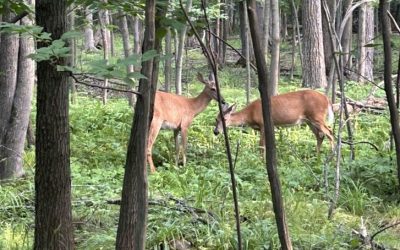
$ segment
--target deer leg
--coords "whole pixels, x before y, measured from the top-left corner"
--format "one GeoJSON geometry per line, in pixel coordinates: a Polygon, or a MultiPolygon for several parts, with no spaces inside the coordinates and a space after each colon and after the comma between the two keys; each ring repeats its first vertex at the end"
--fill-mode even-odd
{"type": "Polygon", "coordinates": [[[313,123],[315,124],[309,123],[309,126],[316,137],[317,141],[317,153],[321,152],[320,151],[321,146],[324,139],[324,136],[327,136],[330,142],[330,145],[333,152],[334,146],[334,139],[333,134],[331,129],[324,124],[322,123],[313,123]]]}
{"type": "Polygon", "coordinates": [[[174,130],[174,136],[176,155],[175,154],[176,162],[176,166],[178,166],[179,162],[179,155],[180,151],[179,142],[179,130],[177,129],[178,130],[174,130]]]}
{"type": "Polygon", "coordinates": [[[153,173],[157,170],[156,169],[153,162],[152,155],[152,148],[159,132],[163,121],[153,120],[151,124],[148,137],[147,154],[147,161],[149,164],[151,172],[153,173]]]}
{"type": "Polygon", "coordinates": [[[183,166],[186,166],[186,157],[187,141],[187,128],[182,128],[181,131],[182,147],[183,166]]]}

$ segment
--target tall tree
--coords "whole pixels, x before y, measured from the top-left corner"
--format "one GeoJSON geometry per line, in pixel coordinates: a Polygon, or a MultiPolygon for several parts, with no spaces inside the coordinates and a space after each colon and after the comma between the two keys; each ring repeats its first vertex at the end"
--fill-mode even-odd
{"type": "Polygon", "coordinates": [[[305,87],[318,88],[323,87],[324,89],[327,85],[323,45],[322,27],[321,16],[321,1],[304,0],[302,4],[303,37],[304,35],[303,44],[303,76],[303,86],[305,87]]]}
{"type": "Polygon", "coordinates": [[[92,10],[88,7],[86,7],[85,10],[85,33],[84,31],[85,37],[85,50],[88,51],[95,51],[99,50],[95,47],[95,42],[93,28],[93,15],[92,10]]]}
{"type": "MultiPolygon", "coordinates": [[[[183,94],[182,93],[182,74],[183,58],[184,46],[186,37],[187,29],[186,24],[178,33],[178,49],[176,52],[177,56],[176,54],[175,81],[176,93],[179,95],[183,94]]],[[[192,4],[192,0],[187,0],[185,9],[188,13],[191,8],[192,4]]]]}
{"type": "MultiPolygon", "coordinates": [[[[22,157],[31,107],[31,101],[34,82],[34,61],[27,57],[34,51],[34,43],[33,38],[25,35],[19,38],[19,44],[17,35],[7,34],[2,34],[3,41],[0,45],[0,72],[4,72],[4,74],[0,73],[0,132],[0,179],[4,179],[12,177],[20,177],[24,172],[22,167],[23,163],[22,157]]],[[[22,25],[32,25],[32,22],[27,16],[20,21],[22,25]]],[[[6,12],[5,18],[9,21],[9,18],[13,16],[10,12],[6,12]]],[[[29,4],[34,4],[30,0],[29,4]]]]}
{"type": "MultiPolygon", "coordinates": [[[[129,143],[127,157],[125,167],[125,172],[123,184],[121,204],[116,243],[116,249],[145,249],[145,239],[147,212],[147,181],[146,154],[148,131],[150,119],[151,108],[151,101],[154,97],[155,91],[148,91],[155,88],[150,85],[154,84],[153,79],[153,59],[142,63],[142,68],[141,73],[147,78],[142,78],[139,83],[139,92],[142,94],[137,99],[129,143]]],[[[155,0],[147,0],[145,10],[145,35],[142,52],[153,50],[155,46],[155,0]]]]}
{"type": "Polygon", "coordinates": [[[389,8],[388,6],[389,4],[387,0],[379,0],[379,15],[380,21],[382,25],[382,30],[384,50],[384,85],[390,113],[390,120],[392,128],[392,131],[395,143],[396,153],[397,170],[398,180],[398,188],[400,188],[400,138],[399,115],[396,106],[391,82],[392,78],[392,63],[391,34],[391,30],[389,18],[387,14],[389,8]]]}
{"type": "Polygon", "coordinates": [[[280,21],[279,0],[271,0],[272,27],[271,37],[272,39],[271,61],[270,68],[270,81],[268,85],[270,95],[276,95],[278,86],[280,67],[279,58],[280,60],[280,21]]]}
{"type": "Polygon", "coordinates": [[[359,54],[358,63],[358,81],[363,82],[367,80],[369,81],[373,81],[373,64],[374,48],[365,46],[371,43],[374,36],[374,9],[371,3],[365,3],[360,7],[359,13],[358,44],[358,56],[359,54]]]}
{"type": "MultiPolygon", "coordinates": [[[[58,71],[56,65],[49,60],[38,62],[37,69],[37,116],[36,127],[37,131],[36,154],[35,191],[35,236],[34,249],[74,249],[71,207],[71,187],[69,119],[68,114],[68,77],[66,73],[58,71]]],[[[51,39],[59,39],[66,30],[66,18],[67,0],[37,0],[36,9],[36,23],[43,28],[44,32],[51,34],[51,39]]],[[[67,60],[61,58],[53,58],[58,64],[65,65],[67,60]]],[[[38,49],[47,46],[46,42],[38,42],[38,49]]]]}
{"type": "MultiPolygon", "coordinates": [[[[329,31],[328,25],[332,24],[328,24],[325,18],[322,18],[323,36],[323,41],[324,55],[326,71],[326,75],[329,75],[329,71],[330,71],[333,60],[332,55],[333,57],[333,49],[331,44],[329,31]]],[[[331,1],[327,1],[329,14],[330,14],[330,20],[332,23],[333,27],[335,27],[335,21],[336,21],[335,17],[336,5],[336,0],[329,0],[331,1]]]]}
{"type": "MultiPolygon", "coordinates": [[[[109,59],[111,54],[111,33],[108,27],[110,24],[109,15],[109,11],[106,9],[101,9],[98,14],[99,16],[99,20],[101,28],[100,28],[103,45],[103,57],[106,62],[106,64],[109,59]]],[[[105,105],[108,99],[108,90],[104,88],[103,93],[102,100],[105,105]]],[[[108,87],[108,79],[104,79],[104,87],[108,87]]],[[[108,0],[101,0],[102,3],[106,4],[108,0]]]]}

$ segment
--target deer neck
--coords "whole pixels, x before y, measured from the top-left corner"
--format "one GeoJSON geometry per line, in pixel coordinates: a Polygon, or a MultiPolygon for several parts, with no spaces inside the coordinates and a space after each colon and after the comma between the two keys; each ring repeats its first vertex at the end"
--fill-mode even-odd
{"type": "Polygon", "coordinates": [[[205,90],[203,90],[197,97],[189,99],[190,100],[189,104],[192,110],[197,114],[201,112],[207,107],[211,100],[211,97],[207,94],[205,90]]]}

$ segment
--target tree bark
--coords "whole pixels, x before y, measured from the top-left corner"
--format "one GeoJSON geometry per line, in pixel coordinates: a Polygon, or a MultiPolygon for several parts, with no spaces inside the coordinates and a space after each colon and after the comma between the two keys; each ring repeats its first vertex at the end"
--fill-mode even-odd
{"type": "Polygon", "coordinates": [[[395,145],[396,151],[397,172],[398,178],[398,191],[400,188],[400,138],[399,115],[396,106],[393,94],[392,83],[391,84],[392,64],[391,33],[391,29],[390,22],[389,18],[387,14],[389,4],[387,0],[379,0],[379,13],[380,21],[382,25],[382,30],[384,50],[384,83],[386,95],[390,113],[390,118],[395,145]]]}
{"type": "MultiPolygon", "coordinates": [[[[329,75],[331,67],[333,60],[332,55],[333,57],[333,49],[331,45],[330,36],[328,30],[329,30],[328,25],[331,25],[326,22],[325,18],[322,18],[323,36],[323,43],[324,55],[326,71],[326,75],[329,75]]],[[[329,13],[331,18],[331,21],[333,25],[334,28],[335,26],[335,21],[336,23],[335,16],[336,4],[336,0],[330,0],[328,1],[327,1],[329,13]]]]}
{"type": "Polygon", "coordinates": [[[262,44],[263,54],[264,54],[267,59],[268,57],[268,52],[270,32],[270,28],[271,10],[271,0],[265,0],[264,5],[264,12],[263,27],[262,44]]]}
{"type": "Polygon", "coordinates": [[[274,125],[271,117],[270,94],[267,86],[268,82],[267,74],[268,74],[265,58],[261,52],[262,50],[260,40],[261,42],[261,36],[258,27],[258,20],[255,9],[255,0],[248,0],[248,9],[249,21],[254,51],[258,72],[259,86],[259,90],[261,98],[264,127],[259,129],[264,129],[265,133],[266,161],[266,166],[270,185],[274,211],[277,225],[279,238],[281,243],[281,248],[285,250],[288,249],[292,250],[292,246],[286,221],[281,190],[281,186],[277,169],[276,152],[274,130],[274,125]]]}
{"type": "MultiPolygon", "coordinates": [[[[68,103],[68,77],[66,73],[58,71],[55,65],[48,61],[38,62],[37,71],[38,86],[37,91],[37,121],[36,125],[37,135],[36,152],[35,195],[35,236],[34,249],[74,249],[73,230],[71,208],[71,176],[70,163],[68,103]]],[[[52,39],[59,39],[66,30],[66,18],[67,0],[38,0],[36,6],[36,24],[43,27],[43,31],[51,34],[52,39]]],[[[58,63],[65,65],[66,59],[59,58],[58,63]]],[[[38,49],[47,45],[39,41],[38,49]]]]}
{"type": "MultiPolygon", "coordinates": [[[[25,114],[15,113],[21,110],[21,103],[16,103],[17,83],[18,55],[19,46],[18,39],[18,35],[9,34],[5,33],[1,33],[0,55],[0,180],[15,177],[19,177],[23,175],[21,150],[17,150],[19,142],[14,140],[15,126],[20,122],[15,120],[18,116],[25,114]]],[[[5,12],[3,16],[3,21],[6,22],[11,20],[15,15],[9,10],[6,4],[5,12]]],[[[24,143],[24,137],[21,142],[24,143]]]]}
{"type": "MultiPolygon", "coordinates": [[[[155,83],[152,78],[153,66],[153,60],[149,60],[142,63],[142,68],[141,73],[147,77],[139,80],[139,92],[143,94],[138,98],[135,111],[126,161],[119,220],[116,243],[116,249],[145,249],[147,210],[147,179],[146,154],[148,131],[150,121],[151,101],[154,97],[155,92],[149,91],[155,83]]],[[[145,17],[146,26],[145,35],[145,39],[143,45],[143,52],[154,49],[155,43],[155,0],[146,0],[145,17]]]]}
{"type": "MultiPolygon", "coordinates": [[[[110,23],[108,12],[108,10],[99,10],[99,20],[101,28],[101,33],[103,44],[103,58],[106,62],[107,63],[109,59],[111,51],[111,35],[110,31],[107,27],[110,23]]],[[[106,104],[108,100],[108,90],[104,88],[102,98],[103,104],[106,104]]],[[[108,87],[108,80],[107,77],[104,81],[104,87],[108,87]]],[[[107,0],[100,0],[104,3],[107,3],[107,0]]]]}
{"type": "MultiPolygon", "coordinates": [[[[186,25],[179,31],[178,44],[178,49],[176,52],[177,56],[175,74],[175,80],[176,94],[181,95],[182,93],[182,74],[183,58],[183,54],[187,29],[186,25]]],[[[192,0],[187,0],[185,8],[188,13],[191,8],[192,4],[192,0]]]]}
{"type": "Polygon", "coordinates": [[[371,42],[374,37],[374,10],[371,3],[366,3],[360,6],[359,13],[359,18],[358,41],[358,49],[359,53],[358,68],[358,81],[361,82],[369,81],[373,81],[373,61],[374,47],[364,47],[371,42]]]}
{"type": "MultiPolygon", "coordinates": [[[[351,64],[352,62],[351,58],[352,42],[352,15],[351,15],[346,24],[344,29],[341,41],[343,53],[343,61],[342,63],[343,67],[347,68],[351,68],[351,64]]],[[[342,12],[343,10],[343,16],[346,14],[347,10],[351,8],[353,0],[344,0],[343,3],[343,7],[342,12]]]]}
{"type": "Polygon", "coordinates": [[[280,60],[280,23],[279,0],[271,0],[272,27],[272,48],[271,53],[270,76],[270,80],[268,86],[270,95],[276,95],[277,93],[279,79],[280,67],[279,58],[280,60]]]}
{"type": "Polygon", "coordinates": [[[303,42],[303,59],[304,57],[303,66],[303,87],[318,88],[325,88],[327,85],[324,54],[323,45],[322,27],[321,16],[321,1],[304,0],[302,4],[303,32],[304,37],[303,42]]]}
{"type": "Polygon", "coordinates": [[[92,10],[88,7],[86,7],[85,10],[85,17],[86,21],[85,30],[85,50],[90,52],[99,50],[95,47],[95,42],[93,28],[93,15],[92,10]]]}
{"type": "Polygon", "coordinates": [[[164,71],[165,79],[165,83],[164,90],[169,93],[171,84],[172,64],[172,52],[171,33],[171,29],[169,28],[167,28],[167,33],[165,37],[165,54],[167,57],[167,59],[165,61],[164,71]]]}

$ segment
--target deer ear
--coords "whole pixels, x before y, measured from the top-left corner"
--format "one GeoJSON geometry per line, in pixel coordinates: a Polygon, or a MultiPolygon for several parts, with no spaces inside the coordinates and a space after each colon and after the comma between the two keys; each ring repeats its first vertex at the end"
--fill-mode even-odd
{"type": "Polygon", "coordinates": [[[201,82],[205,84],[208,84],[204,79],[203,75],[199,72],[197,74],[197,79],[201,82]]]}
{"type": "Polygon", "coordinates": [[[228,107],[227,106],[229,105],[226,105],[227,108],[224,110],[223,109],[223,113],[224,115],[229,114],[235,111],[236,109],[236,104],[234,104],[228,107]]]}

